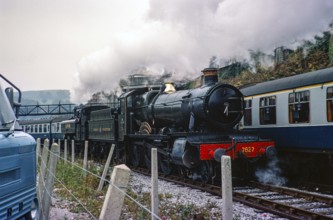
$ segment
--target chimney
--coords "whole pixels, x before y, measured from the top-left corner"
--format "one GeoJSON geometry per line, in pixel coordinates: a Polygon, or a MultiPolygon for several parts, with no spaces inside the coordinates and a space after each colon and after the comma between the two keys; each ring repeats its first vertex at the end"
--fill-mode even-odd
{"type": "Polygon", "coordinates": [[[206,69],[202,70],[203,76],[203,85],[207,85],[209,84],[218,82],[218,68],[214,68],[210,67],[208,68],[204,68],[206,69]]]}

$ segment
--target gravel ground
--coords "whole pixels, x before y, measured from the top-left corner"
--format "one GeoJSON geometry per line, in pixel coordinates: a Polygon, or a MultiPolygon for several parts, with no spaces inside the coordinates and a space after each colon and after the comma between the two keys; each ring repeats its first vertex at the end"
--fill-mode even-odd
{"type": "MultiPolygon", "coordinates": [[[[203,192],[174,184],[163,180],[159,180],[159,185],[158,187],[160,194],[164,195],[163,198],[163,209],[167,212],[168,208],[181,204],[184,207],[189,206],[193,207],[194,205],[198,209],[202,208],[208,212],[210,216],[209,219],[221,219],[222,199],[203,192]]],[[[61,220],[77,220],[94,219],[85,213],[79,213],[79,214],[70,212],[68,207],[72,205],[71,203],[55,197],[52,201],[52,205],[50,213],[50,219],[61,220]]],[[[254,219],[258,220],[283,219],[268,213],[248,207],[239,203],[235,202],[233,204],[233,219],[246,220],[254,219]]],[[[138,174],[133,174],[130,181],[130,188],[138,195],[151,192],[151,180],[149,177],[138,174]]],[[[126,210],[123,211],[122,219],[133,219],[130,213],[126,213],[126,210]]],[[[191,213],[191,217],[187,219],[199,219],[200,213],[191,213]]],[[[171,219],[167,216],[161,216],[162,220],[171,219]]]]}
{"type": "MultiPolygon", "coordinates": [[[[222,199],[204,192],[198,190],[194,190],[190,188],[177,185],[163,180],[159,180],[158,191],[163,194],[169,194],[163,198],[167,200],[163,203],[169,203],[187,205],[193,205],[199,208],[204,208],[209,209],[210,219],[221,219],[222,217],[221,211],[222,207],[222,199]]],[[[276,216],[259,210],[253,209],[236,202],[233,202],[233,219],[242,219],[246,220],[255,219],[263,219],[267,220],[272,219],[278,219],[282,220],[283,219],[276,216]]],[[[151,179],[148,177],[139,174],[135,174],[131,179],[131,183],[132,190],[139,194],[140,193],[147,192],[147,193],[151,191],[150,184],[151,179]]],[[[195,214],[198,216],[200,213],[192,213],[193,217],[195,214]]],[[[167,216],[162,216],[163,219],[168,219],[167,216]]]]}

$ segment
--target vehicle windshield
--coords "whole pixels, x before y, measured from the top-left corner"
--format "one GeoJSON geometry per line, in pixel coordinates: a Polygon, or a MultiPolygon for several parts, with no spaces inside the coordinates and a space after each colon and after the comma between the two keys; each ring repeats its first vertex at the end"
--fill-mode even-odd
{"type": "MultiPolygon", "coordinates": [[[[13,125],[14,122],[15,124],[16,119],[15,115],[7,97],[1,85],[0,86],[0,130],[9,130],[13,125]]],[[[16,128],[16,125],[15,126],[16,128]]]]}

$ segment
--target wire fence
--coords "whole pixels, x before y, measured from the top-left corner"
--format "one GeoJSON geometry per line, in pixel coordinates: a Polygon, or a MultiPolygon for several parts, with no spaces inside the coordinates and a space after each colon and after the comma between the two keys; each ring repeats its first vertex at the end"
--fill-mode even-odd
{"type": "MultiPolygon", "coordinates": [[[[107,201],[106,188],[112,187],[125,197],[126,201],[138,207],[132,208],[135,210],[142,210],[136,214],[141,212],[141,216],[152,217],[155,219],[162,219],[151,212],[149,208],[136,198],[136,196],[129,190],[127,185],[120,185],[114,184],[111,180],[101,176],[102,165],[94,163],[90,163],[87,168],[83,168],[84,161],[77,159],[75,161],[71,161],[64,158],[65,152],[57,153],[54,152],[48,148],[49,144],[44,142],[44,145],[37,146],[38,166],[39,168],[46,167],[45,174],[46,178],[39,176],[38,186],[38,190],[54,201],[56,200],[53,190],[48,191],[50,182],[46,179],[52,177],[54,180],[54,184],[61,197],[63,197],[75,204],[75,211],[83,212],[87,214],[87,219],[101,219],[102,205],[107,201]],[[58,161],[55,172],[50,167],[50,161],[53,156],[58,161]],[[102,181],[106,187],[101,191],[97,191],[97,183],[101,183],[102,181]],[[43,150],[43,154],[47,154],[49,159],[42,158],[41,149],[43,150]]],[[[49,219],[49,215],[48,208],[44,205],[45,196],[39,200],[43,202],[41,205],[41,219],[44,220],[49,219]]],[[[114,169],[114,167],[106,165],[109,173],[114,169]]],[[[61,148],[57,143],[56,145],[61,148]]],[[[39,174],[42,170],[41,168],[39,174]]]]}

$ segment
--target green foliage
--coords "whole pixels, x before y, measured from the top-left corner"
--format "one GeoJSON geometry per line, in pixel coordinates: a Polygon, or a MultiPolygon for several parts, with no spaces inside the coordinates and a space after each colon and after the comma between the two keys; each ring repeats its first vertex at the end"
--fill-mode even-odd
{"type": "Polygon", "coordinates": [[[329,67],[333,65],[333,39],[329,32],[323,32],[321,36],[316,35],[312,41],[307,40],[295,50],[290,53],[282,63],[274,64],[272,68],[264,68],[260,59],[266,55],[259,50],[255,51],[251,50],[249,51],[250,55],[250,63],[252,63],[251,68],[243,69],[240,74],[232,78],[228,79],[224,82],[232,84],[239,87],[246,85],[279,78],[302,73],[309,72],[329,67]]]}
{"type": "MultiPolygon", "coordinates": [[[[97,193],[96,189],[97,189],[99,183],[99,179],[95,176],[88,173],[85,175],[81,168],[73,166],[68,163],[59,162],[57,165],[57,179],[62,183],[56,182],[56,188],[61,189],[56,192],[62,198],[66,199],[66,200],[75,202],[77,200],[70,194],[72,193],[75,197],[79,199],[81,203],[85,205],[90,212],[95,216],[99,216],[103,203],[103,196],[105,193],[106,189],[100,193],[97,193]],[[68,190],[63,187],[65,186],[68,190]]],[[[71,202],[70,209],[73,212],[85,212],[82,206],[71,202]]],[[[99,176],[100,174],[96,166],[91,166],[89,171],[99,176]]]]}

